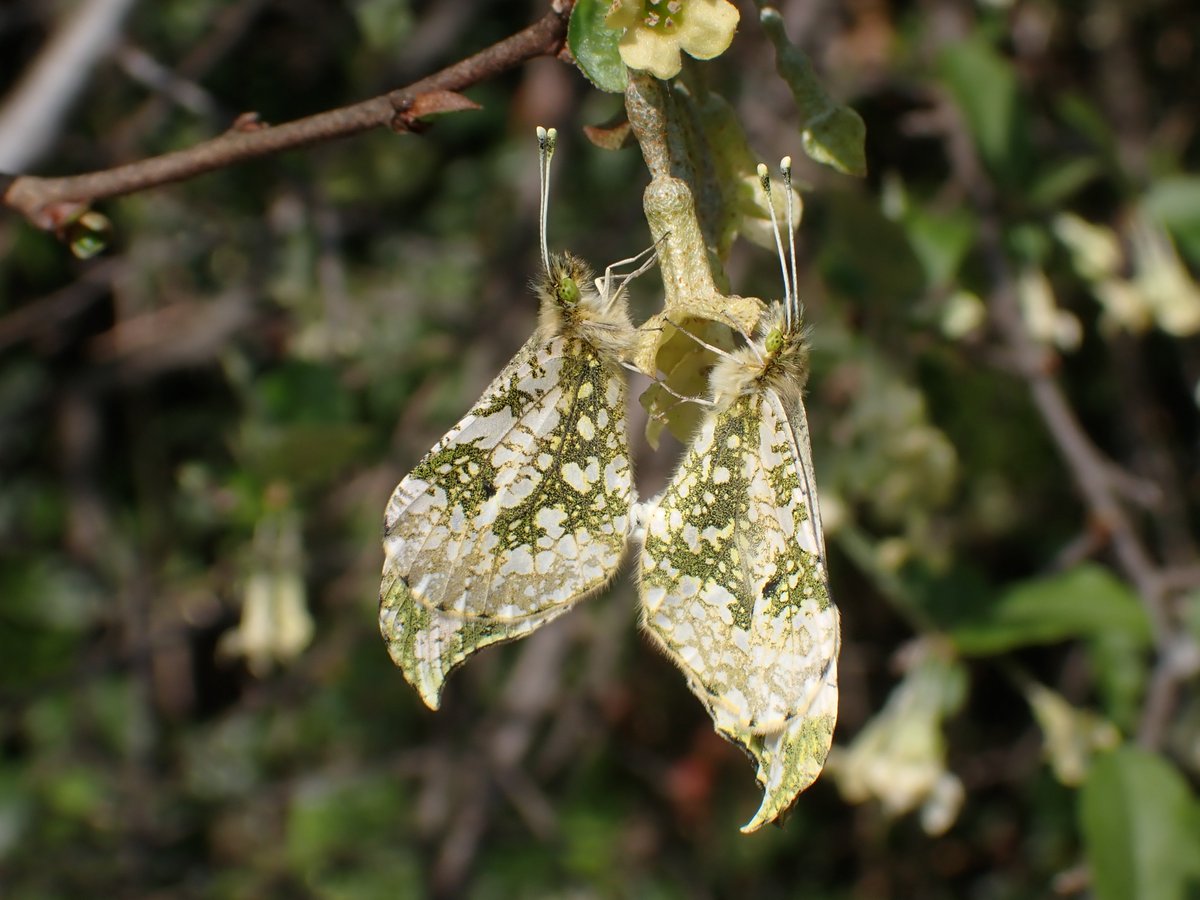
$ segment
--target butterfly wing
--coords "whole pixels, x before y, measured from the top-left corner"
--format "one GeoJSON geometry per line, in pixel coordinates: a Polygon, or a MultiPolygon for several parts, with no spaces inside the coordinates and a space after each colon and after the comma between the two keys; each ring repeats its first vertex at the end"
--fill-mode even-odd
{"type": "Polygon", "coordinates": [[[542,615],[515,621],[468,619],[446,613],[416,601],[402,581],[394,580],[390,591],[386,586],[382,594],[379,622],[390,656],[429,708],[437,710],[443,686],[449,673],[476,651],[492,644],[525,636],[568,610],[568,605],[552,608],[542,615]]]}
{"type": "Polygon", "coordinates": [[[393,658],[430,707],[436,708],[445,676],[471,653],[490,644],[526,635],[606,584],[618,569],[629,530],[633,492],[624,420],[625,386],[619,370],[605,362],[585,340],[559,336],[548,341],[535,337],[525,344],[467,415],[417,465],[396,488],[385,513],[385,562],[381,592],[380,626],[393,658]]]}
{"type": "Polygon", "coordinates": [[[804,411],[786,411],[777,395],[768,389],[742,396],[726,409],[708,414],[685,454],[677,473],[648,519],[641,565],[640,589],[646,628],[686,674],[690,687],[710,710],[718,731],[746,748],[759,762],[758,778],[766,791],[761,808],[746,829],[752,830],[782,814],[819,773],[831,742],[837,702],[836,663],[839,641],[838,612],[830,601],[804,411]]]}

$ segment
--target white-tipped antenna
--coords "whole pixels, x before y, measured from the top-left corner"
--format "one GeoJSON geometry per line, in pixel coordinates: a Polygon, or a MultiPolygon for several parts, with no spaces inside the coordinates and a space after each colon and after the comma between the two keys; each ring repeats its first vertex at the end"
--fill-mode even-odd
{"type": "Polygon", "coordinates": [[[759,163],[757,167],[757,174],[766,196],[767,204],[772,224],[785,291],[785,324],[788,331],[792,330],[792,294],[785,253],[783,247],[778,220],[775,212],[772,198],[769,172],[765,164],[759,163]]]}
{"type": "Polygon", "coordinates": [[[557,131],[553,128],[548,129],[539,125],[536,130],[538,142],[540,195],[539,224],[542,261],[545,272],[549,275],[550,269],[547,236],[548,202],[550,165],[556,147],[557,131]]]}
{"type": "Polygon", "coordinates": [[[789,251],[791,298],[792,307],[789,322],[791,328],[799,327],[800,313],[798,291],[798,275],[795,242],[794,204],[792,176],[792,160],[790,156],[784,156],[781,161],[780,165],[786,193],[787,228],[789,239],[789,251]]]}

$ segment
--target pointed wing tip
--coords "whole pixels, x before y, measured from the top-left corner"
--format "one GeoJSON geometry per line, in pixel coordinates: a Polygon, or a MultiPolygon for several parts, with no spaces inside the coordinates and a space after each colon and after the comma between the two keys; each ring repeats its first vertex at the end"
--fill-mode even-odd
{"type": "Polygon", "coordinates": [[[751,834],[756,832],[769,820],[761,817],[761,809],[749,823],[740,827],[739,831],[743,834],[751,834]]]}
{"type": "Polygon", "coordinates": [[[439,673],[435,670],[427,668],[407,656],[404,647],[385,633],[385,646],[392,661],[400,670],[405,680],[412,686],[426,706],[434,712],[439,711],[441,696],[445,682],[445,673],[439,673]]]}
{"type": "Polygon", "coordinates": [[[428,709],[435,712],[440,709],[441,697],[444,685],[444,678],[432,677],[433,673],[427,671],[417,672],[411,672],[406,668],[402,666],[402,671],[406,679],[414,688],[428,709]]]}
{"type": "Polygon", "coordinates": [[[764,795],[761,805],[750,822],[740,828],[740,832],[744,834],[750,834],[757,831],[767,824],[782,826],[784,819],[794,806],[802,789],[785,799],[768,793],[764,795]]]}
{"type": "Polygon", "coordinates": [[[834,722],[832,716],[805,717],[795,718],[786,730],[775,736],[773,748],[754,743],[753,737],[748,741],[735,734],[733,739],[744,747],[758,763],[757,779],[765,791],[759,808],[752,819],[740,829],[743,834],[753,833],[769,822],[781,825],[798,800],[800,794],[811,786],[821,774],[831,745],[834,722]]]}

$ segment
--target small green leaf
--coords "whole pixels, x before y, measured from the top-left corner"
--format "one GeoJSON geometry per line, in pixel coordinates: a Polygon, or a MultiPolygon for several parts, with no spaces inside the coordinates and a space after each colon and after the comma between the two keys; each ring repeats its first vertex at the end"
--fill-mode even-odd
{"type": "Polygon", "coordinates": [[[1085,156],[1067,160],[1048,166],[1036,179],[1032,184],[1029,191],[1029,201],[1035,206],[1045,209],[1058,209],[1079,190],[1102,174],[1102,167],[1100,161],[1094,157],[1085,156]]]}
{"type": "Polygon", "coordinates": [[[815,118],[809,120],[802,132],[802,146],[809,157],[842,173],[862,177],[866,175],[865,141],[866,127],[860,115],[849,106],[834,106],[815,118]]]}
{"type": "Polygon", "coordinates": [[[948,47],[941,56],[940,66],[943,79],[954,97],[985,165],[1001,181],[1014,185],[1025,174],[1028,160],[1028,125],[1025,108],[1019,94],[1016,76],[1009,62],[983,40],[975,38],[948,47]]]}
{"type": "Polygon", "coordinates": [[[1151,186],[1144,200],[1144,207],[1149,214],[1171,232],[1182,249],[1194,264],[1200,265],[1200,176],[1177,175],[1159,180],[1151,186]]]}
{"type": "MultiPolygon", "coordinates": [[[[724,98],[714,92],[695,93],[679,89],[675,94],[676,101],[686,106],[689,115],[700,128],[712,157],[712,167],[701,166],[696,180],[704,179],[703,184],[697,184],[697,211],[706,233],[712,237],[718,257],[726,262],[734,239],[750,217],[760,217],[769,222],[769,216],[757,178],[756,167],[760,160],[751,149],[736,112],[724,98]]],[[[774,232],[770,231],[770,247],[773,251],[774,232]]]]}
{"type": "Polygon", "coordinates": [[[921,207],[912,209],[903,217],[902,224],[913,252],[922,264],[929,285],[942,286],[952,284],[975,241],[977,228],[975,217],[961,210],[944,213],[921,207]]]}
{"type": "Polygon", "coordinates": [[[1124,732],[1131,733],[1137,727],[1149,676],[1149,661],[1144,640],[1116,631],[1109,631],[1092,639],[1088,646],[1088,656],[1091,670],[1095,675],[1097,692],[1107,716],[1124,732]]]}
{"type": "Polygon", "coordinates": [[[625,89],[627,79],[626,68],[619,55],[620,32],[607,26],[604,21],[610,5],[606,0],[578,0],[572,12],[568,28],[568,45],[580,68],[588,79],[597,87],[607,92],[622,93],[625,89]]]}
{"type": "Polygon", "coordinates": [[[98,212],[89,210],[66,226],[65,236],[73,255],[80,259],[89,259],[104,251],[111,239],[112,226],[107,217],[98,212]]]}
{"type": "Polygon", "coordinates": [[[1200,809],[1185,780],[1162,756],[1127,746],[1097,761],[1080,795],[1079,818],[1097,900],[1182,900],[1200,890],[1200,809]]]}
{"type": "Polygon", "coordinates": [[[773,8],[765,7],[760,14],[762,24],[776,49],[776,69],[792,90],[801,122],[803,149],[812,159],[845,174],[863,177],[867,172],[865,149],[865,125],[858,113],[832,99],[818,78],[808,57],[788,40],[780,14],[773,8]]]}
{"type": "Polygon", "coordinates": [[[1019,583],[1002,593],[994,602],[976,610],[976,615],[952,628],[950,634],[960,652],[969,655],[991,655],[1024,646],[1053,643],[1075,638],[1115,632],[1125,634],[1143,646],[1150,641],[1150,626],[1144,610],[1129,587],[1101,566],[1085,564],[1063,573],[1019,583]]]}

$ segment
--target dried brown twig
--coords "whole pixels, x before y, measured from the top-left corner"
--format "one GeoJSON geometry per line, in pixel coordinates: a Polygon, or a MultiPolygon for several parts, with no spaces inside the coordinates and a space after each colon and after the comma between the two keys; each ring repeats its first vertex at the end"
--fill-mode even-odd
{"type": "Polygon", "coordinates": [[[387,126],[400,133],[417,129],[421,118],[476,106],[457,92],[537,56],[557,55],[563,50],[572,0],[553,0],[550,11],[536,23],[480,52],[412,84],[370,99],[275,126],[262,125],[253,114],[243,114],[228,132],[193,147],[106,170],[59,178],[46,178],[24,175],[14,177],[3,191],[2,202],[41,229],[54,230],[73,220],[96,199],[126,194],[185,179],[254,158],[387,126]]]}

